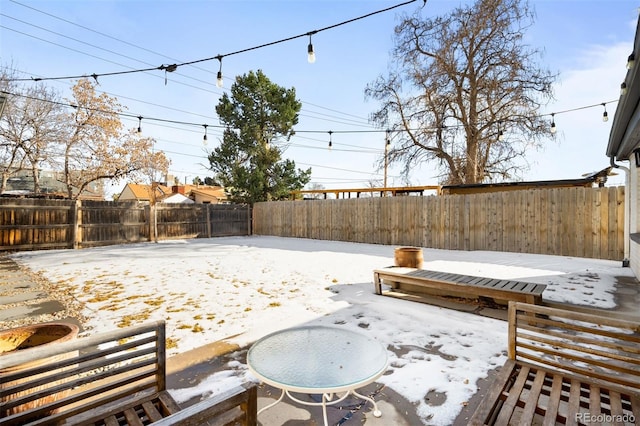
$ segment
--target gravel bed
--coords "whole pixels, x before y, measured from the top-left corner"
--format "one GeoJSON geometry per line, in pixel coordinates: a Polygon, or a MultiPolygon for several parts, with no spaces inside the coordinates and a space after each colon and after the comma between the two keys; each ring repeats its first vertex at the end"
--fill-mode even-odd
{"type": "Polygon", "coordinates": [[[3,292],[2,296],[11,296],[25,292],[39,292],[46,293],[47,297],[43,298],[31,299],[23,302],[3,304],[1,308],[6,309],[38,303],[45,303],[48,301],[57,301],[63,305],[64,309],[49,313],[29,315],[18,319],[5,321],[0,321],[0,329],[10,329],[39,323],[54,322],[63,320],[77,322],[82,330],[87,318],[82,312],[86,307],[61,285],[51,282],[39,273],[36,273],[25,267],[19,265],[19,271],[9,271],[10,274],[20,275],[20,279],[33,284],[29,288],[25,289],[18,288],[3,292]]]}

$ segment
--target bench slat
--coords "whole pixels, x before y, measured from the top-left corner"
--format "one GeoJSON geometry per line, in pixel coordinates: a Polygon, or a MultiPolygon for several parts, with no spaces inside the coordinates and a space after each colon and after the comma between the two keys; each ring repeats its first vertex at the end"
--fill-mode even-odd
{"type": "Polygon", "coordinates": [[[163,418],[163,416],[158,410],[154,404],[150,401],[145,401],[145,402],[141,404],[146,414],[150,421],[154,422],[158,421],[163,418]]]}
{"type": "Polygon", "coordinates": [[[624,426],[624,423],[620,421],[623,415],[623,411],[621,397],[620,393],[613,391],[610,394],[610,402],[611,414],[613,417],[613,426],[624,426]]]}
{"type": "Polygon", "coordinates": [[[545,415],[543,421],[543,426],[551,426],[556,424],[561,398],[563,382],[563,379],[560,375],[554,374],[552,384],[551,391],[547,401],[547,405],[545,415]]]}
{"type": "Polygon", "coordinates": [[[636,420],[640,419],[640,395],[630,395],[631,410],[636,420]]]}
{"type": "Polygon", "coordinates": [[[166,392],[162,392],[159,396],[159,399],[162,405],[162,415],[167,416],[180,411],[180,408],[173,398],[166,392]]]}
{"type": "Polygon", "coordinates": [[[533,424],[533,419],[536,413],[536,409],[538,405],[538,401],[540,396],[545,379],[545,372],[541,370],[534,371],[535,377],[532,386],[525,401],[525,405],[521,415],[519,424],[522,426],[533,424]]]}
{"type": "Polygon", "coordinates": [[[499,425],[508,425],[512,415],[519,402],[519,397],[528,379],[530,369],[526,366],[521,368],[515,381],[511,389],[508,390],[508,395],[500,411],[495,423],[499,425]]]}
{"type": "Polygon", "coordinates": [[[157,426],[163,426],[198,425],[209,421],[213,418],[221,420],[208,423],[227,425],[244,424],[253,426],[257,424],[257,387],[253,385],[248,389],[238,386],[213,397],[199,402],[157,422],[157,426]],[[240,412],[235,408],[239,406],[243,409],[240,412]]]}
{"type": "Polygon", "coordinates": [[[580,382],[575,379],[571,379],[571,385],[569,395],[569,400],[567,406],[566,425],[577,426],[577,415],[580,411],[580,382]]]}
{"type": "Polygon", "coordinates": [[[140,419],[134,407],[132,407],[123,411],[124,418],[125,418],[127,423],[126,424],[130,426],[144,426],[142,421],[140,419]]]}
{"type": "Polygon", "coordinates": [[[589,397],[589,411],[590,415],[595,416],[599,415],[601,411],[601,406],[602,402],[601,397],[601,388],[595,384],[591,389],[589,397]]]}
{"type": "Polygon", "coordinates": [[[513,360],[507,360],[505,364],[500,369],[494,380],[492,385],[485,396],[484,400],[493,402],[493,404],[486,404],[479,406],[475,413],[473,414],[468,425],[475,426],[485,425],[487,421],[492,415],[501,398],[505,390],[509,385],[512,376],[515,370],[518,366],[513,360]]]}
{"type": "Polygon", "coordinates": [[[105,425],[106,426],[120,426],[119,423],[114,415],[110,415],[112,416],[109,416],[104,419],[105,425]]]}

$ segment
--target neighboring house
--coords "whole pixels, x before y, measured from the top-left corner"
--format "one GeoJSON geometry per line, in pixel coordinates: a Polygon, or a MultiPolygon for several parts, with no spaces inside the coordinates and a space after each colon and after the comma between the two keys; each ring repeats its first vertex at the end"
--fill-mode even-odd
{"type": "Polygon", "coordinates": [[[611,166],[600,171],[589,174],[579,179],[573,179],[540,181],[508,182],[499,183],[477,184],[472,184],[450,185],[442,186],[441,191],[442,195],[457,194],[470,194],[507,191],[536,189],[541,188],[549,189],[554,188],[583,187],[604,186],[612,168],[611,166]]]}
{"type": "Polygon", "coordinates": [[[639,104],[640,98],[640,18],[639,16],[636,30],[633,51],[629,57],[627,66],[628,70],[621,86],[621,93],[612,125],[606,153],[610,160],[612,166],[624,169],[626,176],[625,206],[628,206],[625,219],[625,256],[636,277],[640,277],[640,108],[639,104]],[[619,165],[615,161],[629,161],[629,168],[619,165]]]}
{"type": "Polygon", "coordinates": [[[175,193],[161,200],[162,203],[172,203],[189,204],[193,204],[194,202],[195,201],[182,194],[178,193],[175,193]]]}
{"type": "MultiPolygon", "coordinates": [[[[193,202],[201,204],[213,204],[228,203],[224,188],[217,186],[195,185],[175,185],[171,187],[158,184],[156,187],[156,202],[186,202],[185,199],[189,199],[193,202]],[[166,201],[169,197],[172,201],[166,201]]],[[[150,202],[152,191],[152,185],[131,184],[127,184],[117,199],[121,201],[135,200],[141,202],[150,202]]]]}
{"type": "MultiPolygon", "coordinates": [[[[38,170],[39,191],[37,194],[33,192],[34,184],[34,178],[31,170],[26,169],[14,173],[7,181],[6,189],[1,195],[10,196],[56,198],[67,198],[67,186],[63,183],[64,179],[63,173],[59,172],[43,170],[38,170]]],[[[104,196],[103,185],[99,182],[91,182],[83,191],[78,198],[81,200],[104,200],[104,196]]]]}
{"type": "MultiPolygon", "coordinates": [[[[126,201],[151,202],[153,193],[152,189],[152,185],[136,184],[127,184],[118,197],[118,201],[126,201]]],[[[172,194],[171,188],[165,185],[157,184],[155,187],[155,201],[158,202],[172,194]]]]}
{"type": "Polygon", "coordinates": [[[171,191],[187,196],[191,199],[200,204],[215,204],[228,203],[227,197],[223,187],[218,186],[198,185],[181,185],[177,186],[173,186],[171,191]]]}
{"type": "Polygon", "coordinates": [[[209,204],[221,204],[228,203],[227,197],[223,187],[216,186],[187,186],[190,188],[189,195],[196,203],[209,204]]]}

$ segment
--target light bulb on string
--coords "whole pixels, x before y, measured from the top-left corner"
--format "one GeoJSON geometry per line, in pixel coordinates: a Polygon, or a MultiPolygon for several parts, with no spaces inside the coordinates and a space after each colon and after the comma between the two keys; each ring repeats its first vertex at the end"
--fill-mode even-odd
{"type": "Polygon", "coordinates": [[[328,147],[331,151],[332,145],[332,133],[334,133],[330,130],[329,132],[328,130],[329,136],[329,140],[328,147]]]}
{"type": "Polygon", "coordinates": [[[142,131],[141,126],[141,122],[143,118],[142,116],[138,116],[139,124],[137,130],[138,133],[141,133],[142,131]]]}
{"type": "Polygon", "coordinates": [[[315,63],[316,59],[313,45],[311,39],[312,35],[310,32],[309,37],[309,42],[307,50],[308,56],[308,62],[312,64],[313,63],[315,63]]]}
{"type": "Polygon", "coordinates": [[[627,69],[631,69],[634,67],[635,63],[635,55],[633,52],[629,55],[626,66],[627,69]]]}
{"type": "Polygon", "coordinates": [[[204,133],[203,140],[206,141],[207,141],[207,129],[208,125],[207,124],[203,124],[204,129],[204,133]]]}
{"type": "Polygon", "coordinates": [[[554,119],[555,113],[553,113],[551,114],[552,120],[550,130],[552,134],[555,134],[557,130],[555,121],[554,119]]]}
{"type": "Polygon", "coordinates": [[[501,122],[498,122],[498,141],[503,141],[504,139],[504,134],[502,130],[501,122]]]}
{"type": "Polygon", "coordinates": [[[602,116],[602,120],[603,122],[607,122],[608,120],[608,113],[606,109],[606,103],[602,103],[603,108],[604,106],[604,111],[602,116]]]}
{"type": "Polygon", "coordinates": [[[216,85],[218,88],[222,88],[223,87],[223,83],[222,64],[222,56],[218,56],[216,57],[219,61],[219,69],[217,73],[216,85]]]}
{"type": "Polygon", "coordinates": [[[622,82],[620,86],[620,92],[621,96],[626,95],[628,89],[627,88],[626,82],[622,82]]]}

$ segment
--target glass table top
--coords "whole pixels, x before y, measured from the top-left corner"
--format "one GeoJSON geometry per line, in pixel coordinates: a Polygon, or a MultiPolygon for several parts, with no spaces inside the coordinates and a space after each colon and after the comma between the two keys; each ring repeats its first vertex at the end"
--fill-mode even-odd
{"type": "Polygon", "coordinates": [[[316,326],[308,326],[282,330],[263,337],[252,345],[247,355],[247,362],[250,369],[262,380],[273,385],[291,390],[328,392],[337,389],[349,389],[372,382],[383,374],[387,367],[387,350],[382,344],[367,336],[348,330],[336,327],[316,326]]]}

